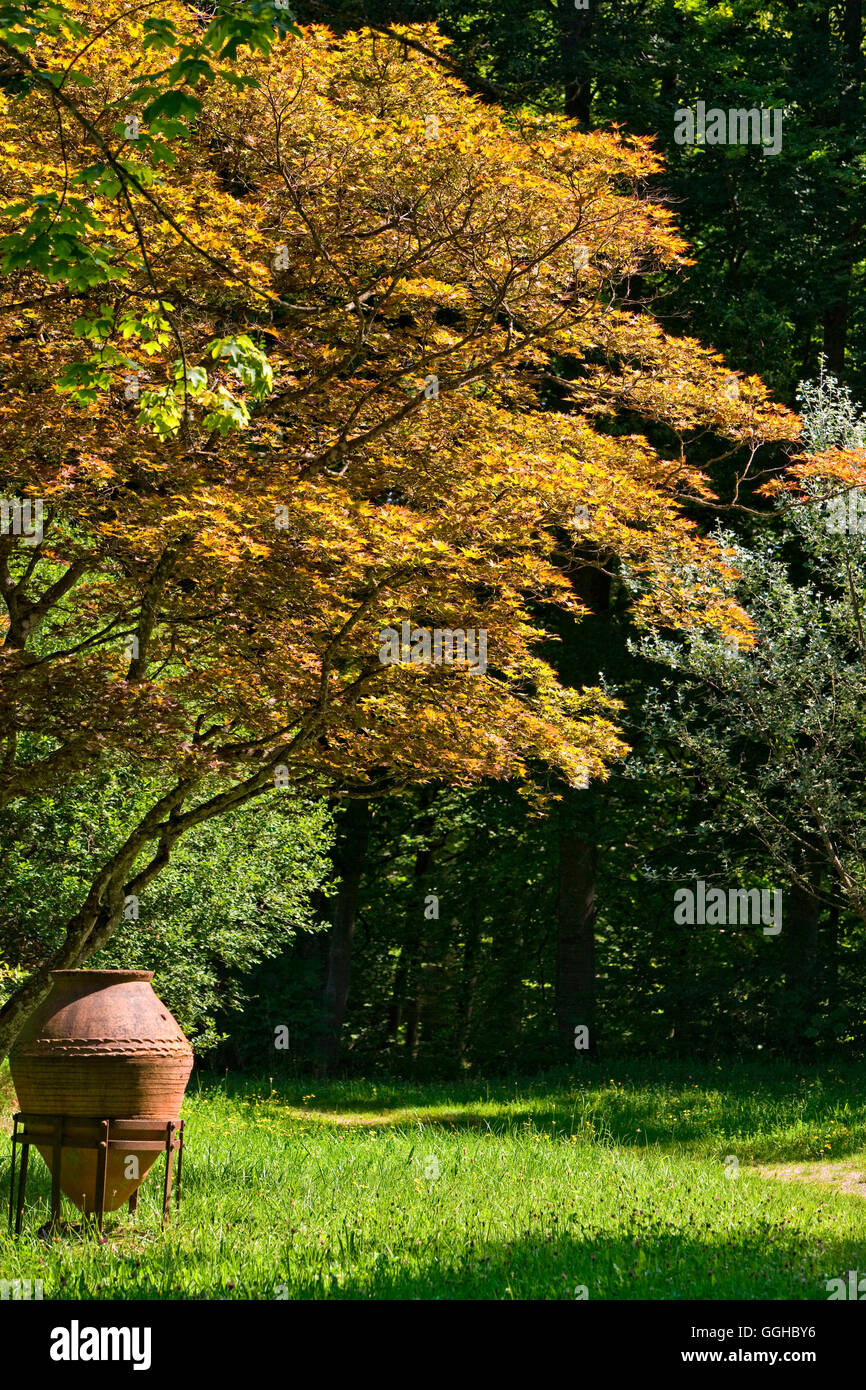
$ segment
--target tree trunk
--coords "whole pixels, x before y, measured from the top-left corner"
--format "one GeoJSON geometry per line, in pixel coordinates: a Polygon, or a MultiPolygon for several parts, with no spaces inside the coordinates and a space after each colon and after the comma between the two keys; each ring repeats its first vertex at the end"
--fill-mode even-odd
{"type": "Polygon", "coordinates": [[[423,913],[424,909],[423,893],[424,881],[433,860],[433,846],[429,843],[435,826],[435,815],[430,811],[437,794],[437,787],[423,786],[419,794],[419,816],[417,820],[417,832],[424,837],[415,857],[413,869],[413,888],[406,925],[404,941],[395,975],[389,1022],[395,1035],[404,1018],[406,1024],[404,1047],[412,1062],[416,1061],[420,1036],[419,1026],[420,1022],[421,962],[424,945],[423,913]]]}
{"type": "Polygon", "coordinates": [[[393,977],[391,999],[388,1015],[387,1030],[389,1037],[398,1038],[403,1016],[403,1009],[405,996],[406,974],[405,944],[400,949],[397,963],[393,977]]]}
{"type": "Polygon", "coordinates": [[[334,861],[340,875],[339,887],[334,901],[329,939],[328,965],[324,996],[324,1025],[317,1073],[322,1076],[331,1075],[339,1064],[342,1030],[345,1017],[350,981],[352,946],[357,920],[359,892],[366,859],[372,817],[369,802],[357,800],[349,802],[344,813],[334,852],[334,861]]]}
{"type": "MultiPolygon", "coordinates": [[[[841,179],[838,210],[840,239],[830,272],[832,284],[831,297],[824,310],[823,323],[823,348],[831,372],[838,376],[844,369],[850,307],[850,292],[855,265],[860,256],[859,245],[862,229],[858,221],[851,217],[848,208],[849,193],[846,183],[841,179]]],[[[860,114],[863,73],[863,27],[862,0],[845,0],[841,13],[845,66],[834,116],[850,138],[850,147],[853,152],[860,137],[861,118],[860,114]]],[[[850,155],[842,160],[842,168],[847,169],[850,155]]]]}
{"type": "Polygon", "coordinates": [[[413,997],[409,1002],[406,1021],[405,1047],[412,1063],[417,1061],[419,1038],[419,1004],[418,995],[420,988],[420,982],[417,978],[417,971],[413,997]]]}
{"type": "Polygon", "coordinates": [[[456,1051],[456,1061],[462,1063],[466,1055],[471,1027],[475,990],[478,978],[477,960],[478,956],[479,934],[476,918],[472,917],[467,925],[457,1007],[458,1021],[458,1031],[456,1051]]]}
{"type": "MultiPolygon", "coordinates": [[[[782,935],[784,939],[785,971],[785,988],[783,998],[783,1016],[780,1021],[787,1052],[795,1056],[806,1056],[814,1050],[815,1038],[811,1036],[821,991],[818,969],[818,950],[819,928],[823,905],[816,897],[798,884],[791,884],[789,912],[783,917],[782,935]]],[[[820,871],[816,868],[811,876],[817,892],[820,882],[820,871]]]]}
{"type": "Polygon", "coordinates": [[[557,8],[560,24],[560,48],[564,85],[564,110],[566,115],[586,127],[590,126],[592,90],[591,77],[584,65],[586,46],[593,23],[599,0],[591,0],[586,9],[577,9],[572,0],[560,0],[557,8]]]}
{"type": "Polygon", "coordinates": [[[851,261],[848,257],[846,266],[841,269],[840,274],[846,277],[839,290],[839,297],[835,303],[825,308],[823,319],[823,351],[826,357],[829,371],[836,376],[840,375],[844,369],[848,322],[848,282],[852,269],[851,261]]]}
{"type": "Polygon", "coordinates": [[[824,1017],[827,1021],[822,1041],[826,1042],[835,1047],[838,1043],[841,1030],[839,1008],[840,1001],[839,988],[839,936],[841,912],[838,903],[830,908],[828,919],[823,935],[823,954],[826,959],[825,983],[822,995],[824,1017]]]}
{"type": "MultiPolygon", "coordinates": [[[[559,868],[557,914],[557,957],[555,1005],[560,1057],[575,1057],[575,1028],[583,1024],[589,1029],[588,1052],[594,1054],[597,1046],[595,999],[595,953],[594,926],[596,911],[595,886],[599,852],[593,819],[583,824],[582,808],[589,793],[571,790],[563,804],[559,832],[559,868]]],[[[609,575],[588,566],[576,565],[569,572],[575,594],[597,614],[605,614],[610,608],[611,588],[609,575]]],[[[569,668],[569,683],[577,684],[592,678],[590,670],[581,670],[579,663],[574,669],[569,668]]]]}
{"type": "Polygon", "coordinates": [[[589,1030],[589,1052],[595,1052],[595,977],[594,922],[596,910],[595,881],[598,852],[596,845],[586,842],[575,828],[563,827],[559,833],[558,947],[557,952],[556,999],[557,1026],[563,1054],[572,1059],[575,1055],[575,1028],[584,1024],[589,1030]]]}

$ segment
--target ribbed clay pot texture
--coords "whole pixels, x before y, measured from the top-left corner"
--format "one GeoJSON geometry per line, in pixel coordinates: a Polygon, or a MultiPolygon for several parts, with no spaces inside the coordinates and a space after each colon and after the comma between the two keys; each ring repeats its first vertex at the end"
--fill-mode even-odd
{"type": "MultiPolygon", "coordinates": [[[[152,1123],[177,1120],[193,1061],[192,1048],[175,1019],[157,997],[151,985],[153,971],[63,970],[52,972],[52,991],[27,1021],[10,1052],[10,1069],[22,1113],[68,1116],[67,1133],[76,1116],[103,1119],[146,1119],[152,1123]]],[[[136,1150],[133,1138],[123,1149],[108,1150],[105,1211],[116,1210],[131,1196],[160,1154],[151,1150],[136,1150]]],[[[62,1149],[61,1189],[87,1215],[95,1210],[97,1150],[71,1147],[62,1149]]],[[[50,1169],[53,1161],[49,1142],[36,1147],[50,1169]]],[[[80,1137],[99,1137],[95,1127],[80,1126],[80,1137]]]]}

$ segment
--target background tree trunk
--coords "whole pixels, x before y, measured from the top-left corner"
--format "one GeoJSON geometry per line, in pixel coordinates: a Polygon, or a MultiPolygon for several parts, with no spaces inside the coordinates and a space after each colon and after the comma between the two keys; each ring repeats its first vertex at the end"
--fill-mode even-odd
{"type": "Polygon", "coordinates": [[[413,1064],[417,1059],[420,1036],[422,977],[422,964],[425,934],[424,923],[424,896],[425,880],[432,864],[434,852],[432,842],[436,821],[431,809],[437,794],[437,788],[423,787],[419,795],[419,812],[416,831],[425,838],[416,853],[413,871],[413,888],[406,933],[406,942],[401,957],[403,971],[405,1034],[405,1050],[413,1064]]]}
{"type": "MultiPolygon", "coordinates": [[[[840,236],[830,268],[831,296],[823,314],[823,349],[828,361],[829,370],[838,377],[844,370],[850,311],[850,294],[862,230],[860,223],[849,212],[850,188],[844,177],[840,180],[838,210],[840,236]]],[[[835,120],[847,131],[853,160],[861,135],[861,94],[863,75],[863,25],[862,0],[845,0],[840,11],[845,68],[834,115],[835,120]]],[[[839,172],[844,175],[848,172],[849,162],[846,157],[839,172]]]]}
{"type": "Polygon", "coordinates": [[[564,113],[587,128],[590,124],[592,89],[592,77],[585,67],[586,44],[600,0],[591,0],[586,9],[577,9],[573,0],[560,0],[557,9],[560,28],[560,47],[564,84],[564,113]]]}
{"type": "MultiPolygon", "coordinates": [[[[811,1036],[822,991],[819,968],[818,949],[820,920],[824,909],[818,898],[798,884],[791,884],[789,911],[783,914],[782,936],[784,940],[785,982],[781,1023],[787,1052],[795,1056],[807,1056],[814,1051],[815,1037],[811,1036]]],[[[810,875],[817,893],[820,886],[820,869],[816,866],[810,875]]]]}
{"type": "Polygon", "coordinates": [[[473,918],[468,925],[464,944],[457,1010],[458,1024],[456,1047],[456,1061],[462,1063],[466,1055],[469,1041],[475,993],[478,977],[478,959],[479,931],[477,921],[473,918]]]}
{"type": "MultiPolygon", "coordinates": [[[[555,1007],[560,1057],[574,1058],[575,1026],[586,1025],[589,1029],[589,1052],[594,1054],[597,1046],[595,996],[595,954],[596,878],[599,855],[596,821],[589,805],[590,792],[571,789],[562,802],[558,836],[557,961],[555,995],[555,1007]]],[[[592,567],[578,564],[570,569],[571,584],[578,597],[592,610],[599,630],[609,624],[611,589],[610,576],[592,567]]],[[[573,630],[564,639],[568,656],[567,679],[569,684],[595,683],[598,672],[587,665],[573,630]]]]}
{"type": "Polygon", "coordinates": [[[368,801],[349,801],[343,814],[334,851],[334,863],[340,875],[339,887],[333,904],[324,999],[324,1020],[318,1074],[324,1076],[333,1074],[339,1063],[342,1031],[349,991],[352,947],[357,919],[359,891],[366,860],[372,815],[368,801]]]}
{"type": "Polygon", "coordinates": [[[595,961],[594,922],[596,910],[595,882],[598,851],[597,846],[586,842],[578,831],[571,827],[562,827],[559,834],[558,946],[557,952],[556,1007],[557,1028],[564,1055],[574,1058],[575,1026],[584,1024],[589,1030],[589,1052],[595,1052],[595,961]]]}

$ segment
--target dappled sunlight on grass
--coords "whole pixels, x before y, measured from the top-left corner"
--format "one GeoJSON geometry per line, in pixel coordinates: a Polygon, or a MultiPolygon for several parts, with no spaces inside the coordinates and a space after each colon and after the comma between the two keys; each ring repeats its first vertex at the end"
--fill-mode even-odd
{"type": "Polygon", "coordinates": [[[399,1130],[415,1126],[481,1130],[496,1135],[521,1126],[570,1142],[576,1134],[600,1143],[705,1156],[734,1145],[740,1162],[841,1158],[866,1146],[866,1106],[862,1069],[832,1069],[823,1075],[780,1065],[682,1067],[680,1076],[669,1064],[606,1064],[585,1064],[559,1083],[550,1077],[514,1082],[458,1082],[422,1086],[378,1081],[317,1082],[226,1080],[226,1091],[244,1110],[259,1111],[264,1105],[294,1125],[335,1129],[375,1127],[399,1130]]]}

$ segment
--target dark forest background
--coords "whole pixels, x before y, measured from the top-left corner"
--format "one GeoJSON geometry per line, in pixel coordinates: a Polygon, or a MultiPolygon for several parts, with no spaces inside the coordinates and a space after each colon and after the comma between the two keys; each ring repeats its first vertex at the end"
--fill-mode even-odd
{"type": "MultiPolygon", "coordinates": [[[[574,1026],[588,1026],[590,1047],[606,1052],[793,1053],[863,1045],[863,924],[835,904],[820,865],[810,870],[816,893],[790,893],[780,947],[759,932],[680,927],[672,921],[672,886],[686,843],[692,867],[711,879],[721,866],[719,837],[730,834],[724,859],[743,864],[742,882],[759,882],[769,867],[758,843],[711,821],[696,781],[662,775],[645,765],[641,778],[620,769],[602,789],[562,790],[552,811],[542,815],[514,789],[498,786],[463,792],[438,787],[388,804],[355,804],[338,816],[334,865],[339,883],[327,934],[300,935],[284,956],[259,968],[257,984],[268,1024],[292,1026],[292,1058],[367,1073],[377,1068],[428,1076],[459,1070],[541,1066],[574,1057],[574,1026]]],[[[866,398],[866,265],[864,261],[863,15],[861,2],[671,4],[666,0],[592,0],[587,10],[555,0],[399,1],[384,4],[298,5],[299,18],[341,26],[431,21],[452,38],[455,69],[482,98],[564,112],[585,128],[612,126],[655,137],[667,160],[658,191],[674,207],[696,264],[678,277],[631,286],[664,322],[722,350],[733,368],[760,375],[786,404],[796,407],[797,382],[817,377],[821,356],[858,401],[866,398]],[[700,101],[723,107],[777,107],[785,110],[783,150],[772,158],[751,147],[698,149],[673,143],[673,111],[700,101]]],[[[600,576],[576,576],[598,614],[551,650],[560,670],[574,685],[602,675],[630,696],[636,714],[628,732],[639,759],[649,733],[638,712],[653,668],[627,650],[630,621],[600,576]]],[[[258,1061],[260,1018],[248,1008],[226,1055],[250,1064],[258,1061]]],[[[755,522],[730,516],[726,522],[747,537],[755,522]]]]}

